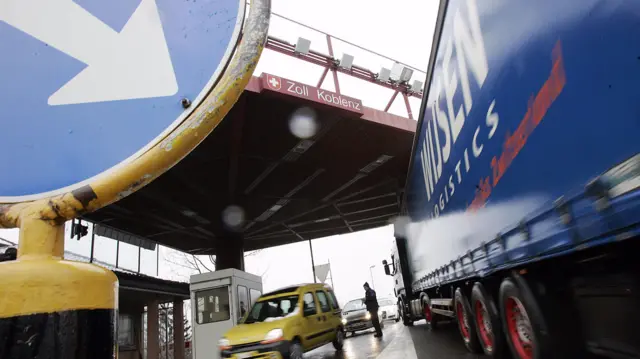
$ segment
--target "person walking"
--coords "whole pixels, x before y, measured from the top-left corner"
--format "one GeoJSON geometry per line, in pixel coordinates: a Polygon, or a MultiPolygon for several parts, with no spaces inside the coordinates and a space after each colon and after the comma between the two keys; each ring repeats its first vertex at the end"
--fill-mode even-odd
{"type": "Polygon", "coordinates": [[[371,289],[369,285],[366,281],[363,286],[365,291],[365,305],[367,310],[370,314],[372,323],[374,327],[376,332],[375,337],[380,338],[383,336],[378,315],[379,304],[378,303],[376,293],[373,289],[371,289]]]}

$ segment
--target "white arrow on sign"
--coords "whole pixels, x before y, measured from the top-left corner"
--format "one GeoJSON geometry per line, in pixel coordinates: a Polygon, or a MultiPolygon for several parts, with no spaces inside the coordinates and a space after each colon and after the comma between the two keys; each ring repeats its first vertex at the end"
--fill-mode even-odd
{"type": "Polygon", "coordinates": [[[83,70],[49,97],[48,105],[62,105],[158,97],[174,95],[179,90],[155,0],[142,0],[133,14],[119,33],[71,0],[0,0],[0,20],[88,65],[83,70]]]}

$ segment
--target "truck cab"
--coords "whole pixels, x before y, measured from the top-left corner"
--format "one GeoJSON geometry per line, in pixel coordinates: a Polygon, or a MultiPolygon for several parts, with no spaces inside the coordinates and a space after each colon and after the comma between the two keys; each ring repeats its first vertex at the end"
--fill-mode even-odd
{"type": "Polygon", "coordinates": [[[398,307],[398,313],[400,317],[405,325],[411,325],[413,321],[409,305],[412,298],[411,285],[411,278],[410,269],[408,265],[406,239],[400,234],[404,232],[406,224],[402,219],[398,219],[394,224],[395,240],[391,252],[390,261],[384,260],[382,262],[385,274],[393,277],[394,281],[394,295],[396,296],[398,307]]]}

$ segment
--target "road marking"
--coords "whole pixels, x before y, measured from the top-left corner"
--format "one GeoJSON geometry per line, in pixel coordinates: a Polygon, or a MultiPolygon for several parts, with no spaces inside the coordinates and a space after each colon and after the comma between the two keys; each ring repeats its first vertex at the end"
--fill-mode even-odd
{"type": "Polygon", "coordinates": [[[408,328],[400,323],[396,324],[396,325],[401,327],[392,342],[385,347],[385,348],[376,359],[394,359],[398,358],[409,359],[417,359],[417,356],[412,338],[408,328]]]}

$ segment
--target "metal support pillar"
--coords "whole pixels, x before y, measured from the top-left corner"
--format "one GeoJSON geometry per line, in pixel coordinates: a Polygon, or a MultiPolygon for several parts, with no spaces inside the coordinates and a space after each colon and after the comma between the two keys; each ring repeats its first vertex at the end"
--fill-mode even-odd
{"type": "Polygon", "coordinates": [[[409,99],[406,93],[401,94],[403,95],[405,105],[407,112],[408,118],[412,120],[413,120],[413,115],[412,113],[410,104],[409,99]]]}
{"type": "Polygon", "coordinates": [[[384,112],[388,112],[390,108],[395,100],[399,92],[399,91],[396,90],[393,94],[386,106],[384,110],[384,112]]]}
{"type": "Polygon", "coordinates": [[[0,356],[4,359],[17,359],[43,357],[55,357],[69,359],[113,359],[117,348],[115,332],[118,288],[116,276],[110,270],[90,264],[63,260],[64,248],[64,223],[58,224],[42,218],[42,214],[26,208],[20,219],[20,235],[17,260],[0,263],[0,304],[0,356]]]}
{"type": "Polygon", "coordinates": [[[119,266],[119,259],[120,245],[120,241],[118,240],[116,240],[116,259],[115,264],[116,270],[119,266]]]}
{"type": "Polygon", "coordinates": [[[331,276],[331,286],[335,291],[335,288],[333,278],[333,274],[330,262],[330,260],[328,260],[329,268],[331,276]]]}
{"type": "MultiPolygon", "coordinates": [[[[340,95],[340,88],[337,71],[336,68],[331,68],[331,69],[333,76],[335,88],[335,92],[340,95]]],[[[329,53],[332,58],[334,57],[333,49],[331,39],[331,37],[327,34],[326,36],[329,53]]]]}
{"type": "Polygon", "coordinates": [[[147,359],[159,359],[160,352],[159,337],[159,305],[158,301],[151,301],[147,306],[147,359]]]}
{"type": "Polygon", "coordinates": [[[244,239],[241,233],[227,233],[225,237],[217,239],[215,270],[220,270],[232,268],[244,271],[244,239]]]}
{"type": "Polygon", "coordinates": [[[95,222],[92,226],[91,244],[90,257],[90,263],[93,263],[94,259],[94,255],[95,237],[95,222]]]}
{"type": "Polygon", "coordinates": [[[310,253],[311,259],[312,268],[314,283],[317,283],[315,267],[313,252],[312,244],[312,240],[309,240],[310,253]]]}
{"type": "Polygon", "coordinates": [[[174,350],[173,359],[185,359],[185,349],[184,326],[184,321],[183,300],[175,300],[173,303],[173,334],[174,350]]]}

